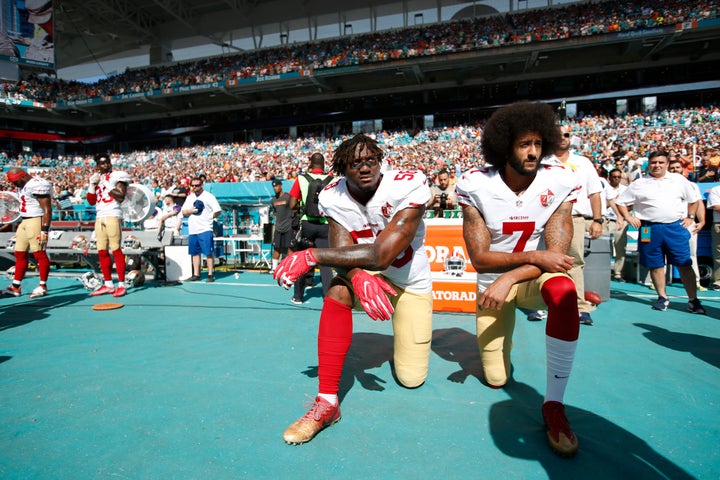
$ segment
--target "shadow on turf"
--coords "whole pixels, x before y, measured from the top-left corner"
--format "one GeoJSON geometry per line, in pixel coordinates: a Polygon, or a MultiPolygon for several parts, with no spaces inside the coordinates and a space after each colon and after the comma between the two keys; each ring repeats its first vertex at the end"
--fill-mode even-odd
{"type": "Polygon", "coordinates": [[[496,446],[505,454],[512,457],[539,462],[547,472],[549,479],[581,478],[587,480],[618,478],[667,479],[693,479],[690,474],[658,453],[642,439],[611,421],[586,410],[566,405],[566,414],[579,441],[579,453],[573,459],[562,459],[552,453],[547,444],[541,413],[543,398],[537,391],[528,385],[511,380],[503,389],[511,399],[492,404],[489,414],[489,428],[496,446]]]}
{"type": "MultiPolygon", "coordinates": [[[[553,454],[548,446],[540,408],[545,399],[531,386],[512,380],[502,389],[511,398],[491,405],[489,415],[489,426],[492,437],[497,447],[508,456],[540,462],[552,479],[580,478],[587,480],[615,478],[672,479],[691,479],[691,475],[653,450],[645,441],[621,427],[592,412],[566,405],[567,416],[580,442],[580,451],[574,459],[562,459],[553,454]]],[[[459,328],[450,328],[433,331],[433,351],[445,360],[458,363],[460,369],[447,377],[450,382],[463,383],[470,375],[483,382],[482,370],[475,335],[459,328]]]]}
{"type": "MultiPolygon", "coordinates": [[[[338,395],[341,402],[357,381],[362,387],[368,390],[381,391],[385,389],[384,385],[387,381],[367,371],[379,367],[387,361],[392,364],[393,342],[393,336],[374,333],[354,333],[350,349],[346,358],[340,383],[338,395]]],[[[310,366],[302,373],[311,378],[318,378],[318,366],[310,366]]]]}
{"type": "Polygon", "coordinates": [[[699,359],[717,368],[720,368],[720,339],[701,335],[677,332],[653,325],[642,323],[635,323],[633,325],[647,330],[643,334],[644,337],[659,345],[676,351],[687,352],[699,359]]]}
{"type": "Polygon", "coordinates": [[[47,296],[31,299],[27,294],[16,298],[10,297],[5,297],[0,307],[0,331],[25,325],[34,321],[43,320],[50,316],[50,311],[54,309],[71,306],[78,302],[88,299],[88,290],[80,289],[76,286],[68,286],[57,289],[52,289],[47,296]]]}
{"type": "MultiPolygon", "coordinates": [[[[609,478],[676,479],[693,479],[690,474],[651,448],[646,441],[607,419],[586,410],[566,405],[567,416],[579,440],[580,448],[578,455],[571,459],[563,459],[552,453],[548,446],[541,413],[543,398],[533,387],[511,380],[502,390],[511,398],[490,405],[489,427],[492,438],[499,450],[510,457],[540,462],[551,479],[581,478],[585,480],[604,480],[609,478]]],[[[341,401],[357,381],[364,389],[383,391],[386,380],[366,371],[378,367],[387,361],[392,363],[393,336],[373,333],[355,333],[343,372],[339,394],[341,401]]],[[[463,383],[470,375],[482,382],[482,373],[475,335],[459,328],[448,328],[433,331],[433,352],[446,360],[458,363],[460,369],[447,377],[450,382],[463,383]]],[[[318,366],[311,366],[302,373],[315,379],[318,374],[318,366]]],[[[661,334],[667,338],[675,334],[668,332],[661,334]]],[[[480,428],[469,423],[467,428],[480,428]]],[[[688,337],[683,344],[692,340],[688,337]]]]}

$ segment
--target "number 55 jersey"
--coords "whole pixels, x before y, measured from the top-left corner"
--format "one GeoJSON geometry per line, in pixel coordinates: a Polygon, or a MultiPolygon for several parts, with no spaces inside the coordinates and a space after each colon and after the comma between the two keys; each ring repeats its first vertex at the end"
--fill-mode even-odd
{"type": "MultiPolygon", "coordinates": [[[[371,244],[375,242],[378,235],[390,224],[397,213],[407,208],[417,208],[426,204],[430,198],[430,190],[425,175],[418,171],[403,171],[390,170],[384,171],[378,188],[371,199],[364,205],[356,201],[350,194],[347,187],[347,181],[344,177],[330,184],[320,193],[319,200],[320,207],[325,216],[331,218],[347,230],[356,244],[371,244]]],[[[432,291],[432,282],[429,263],[424,247],[425,223],[421,221],[409,246],[382,273],[399,287],[415,293],[426,293],[432,291]]]]}
{"type": "MultiPolygon", "coordinates": [[[[491,236],[490,251],[507,252],[507,253],[537,250],[547,221],[561,204],[568,201],[575,202],[578,188],[577,179],[571,170],[561,166],[541,165],[533,181],[523,193],[517,194],[510,190],[496,169],[488,167],[474,168],[464,173],[457,183],[456,188],[459,204],[464,207],[469,206],[476,207],[483,217],[491,236]]],[[[498,277],[501,273],[478,273],[478,286],[481,292],[498,277]]]]}

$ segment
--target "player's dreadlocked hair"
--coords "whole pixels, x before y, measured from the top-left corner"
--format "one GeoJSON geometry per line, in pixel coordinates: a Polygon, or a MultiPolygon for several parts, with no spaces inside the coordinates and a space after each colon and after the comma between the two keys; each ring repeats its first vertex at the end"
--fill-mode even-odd
{"type": "Polygon", "coordinates": [[[363,145],[369,152],[378,157],[378,160],[381,162],[384,156],[384,152],[379,146],[377,141],[361,133],[350,139],[345,141],[338,146],[333,155],[332,160],[332,170],[335,174],[344,176],[349,165],[355,158],[355,152],[358,145],[363,145]]]}
{"type": "Polygon", "coordinates": [[[485,161],[497,169],[502,170],[513,153],[513,143],[519,136],[529,132],[537,132],[543,140],[541,156],[543,158],[555,152],[561,143],[561,135],[558,126],[558,118],[551,106],[541,103],[518,102],[500,108],[492,115],[486,124],[483,133],[481,146],[485,161]]]}

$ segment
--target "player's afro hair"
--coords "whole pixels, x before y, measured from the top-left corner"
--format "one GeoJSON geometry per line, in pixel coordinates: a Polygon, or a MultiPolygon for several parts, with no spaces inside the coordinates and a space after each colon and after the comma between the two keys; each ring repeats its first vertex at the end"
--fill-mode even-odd
{"type": "Polygon", "coordinates": [[[341,143],[334,152],[332,159],[332,170],[335,174],[344,176],[349,165],[355,158],[356,147],[361,144],[371,153],[376,156],[381,163],[384,156],[384,153],[377,141],[367,135],[360,133],[352,138],[341,143]]]}
{"type": "Polygon", "coordinates": [[[561,135],[558,123],[558,118],[551,106],[543,103],[534,103],[522,101],[505,106],[494,112],[486,124],[483,133],[481,145],[483,154],[486,162],[499,170],[503,169],[508,160],[513,154],[513,143],[520,136],[529,132],[537,132],[543,140],[541,156],[543,158],[555,152],[561,143],[561,135]]]}

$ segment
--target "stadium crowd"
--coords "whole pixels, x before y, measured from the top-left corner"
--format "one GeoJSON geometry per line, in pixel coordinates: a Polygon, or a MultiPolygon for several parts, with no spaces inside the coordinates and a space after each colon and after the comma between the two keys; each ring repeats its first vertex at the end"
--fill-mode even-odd
{"type": "Polygon", "coordinates": [[[330,40],[291,44],[186,62],[134,69],[91,83],[59,80],[51,77],[31,76],[16,83],[0,82],[0,95],[39,102],[72,101],[227,81],[292,72],[311,72],[315,70],[441,54],[579,37],[654,28],[717,17],[720,2],[716,0],[645,0],[637,2],[583,2],[555,8],[535,9],[516,13],[445,22],[375,33],[352,35],[330,40]]]}
{"type": "MultiPolygon", "coordinates": [[[[699,181],[716,181],[718,165],[720,161],[720,106],[663,110],[653,113],[616,116],[580,115],[568,120],[574,132],[573,146],[575,150],[593,160],[602,176],[620,163],[630,179],[642,172],[648,152],[658,149],[665,150],[682,161],[689,179],[699,181]]],[[[320,152],[327,158],[332,158],[332,152],[348,135],[335,137],[280,138],[246,143],[204,145],[110,154],[114,166],[128,172],[135,183],[142,183],[158,194],[186,185],[193,176],[203,175],[207,182],[239,182],[268,181],[275,178],[293,180],[307,168],[307,160],[312,153],[320,152]]],[[[381,131],[373,133],[387,153],[387,163],[394,168],[422,169],[432,178],[445,167],[455,179],[465,170],[484,163],[479,147],[483,126],[481,122],[473,125],[459,125],[414,131],[381,131]]],[[[93,156],[45,156],[31,153],[11,154],[0,152],[0,166],[20,166],[36,171],[55,185],[55,198],[72,198],[75,203],[83,203],[87,177],[93,172],[93,156]]],[[[0,190],[12,189],[3,181],[0,190]]]]}

